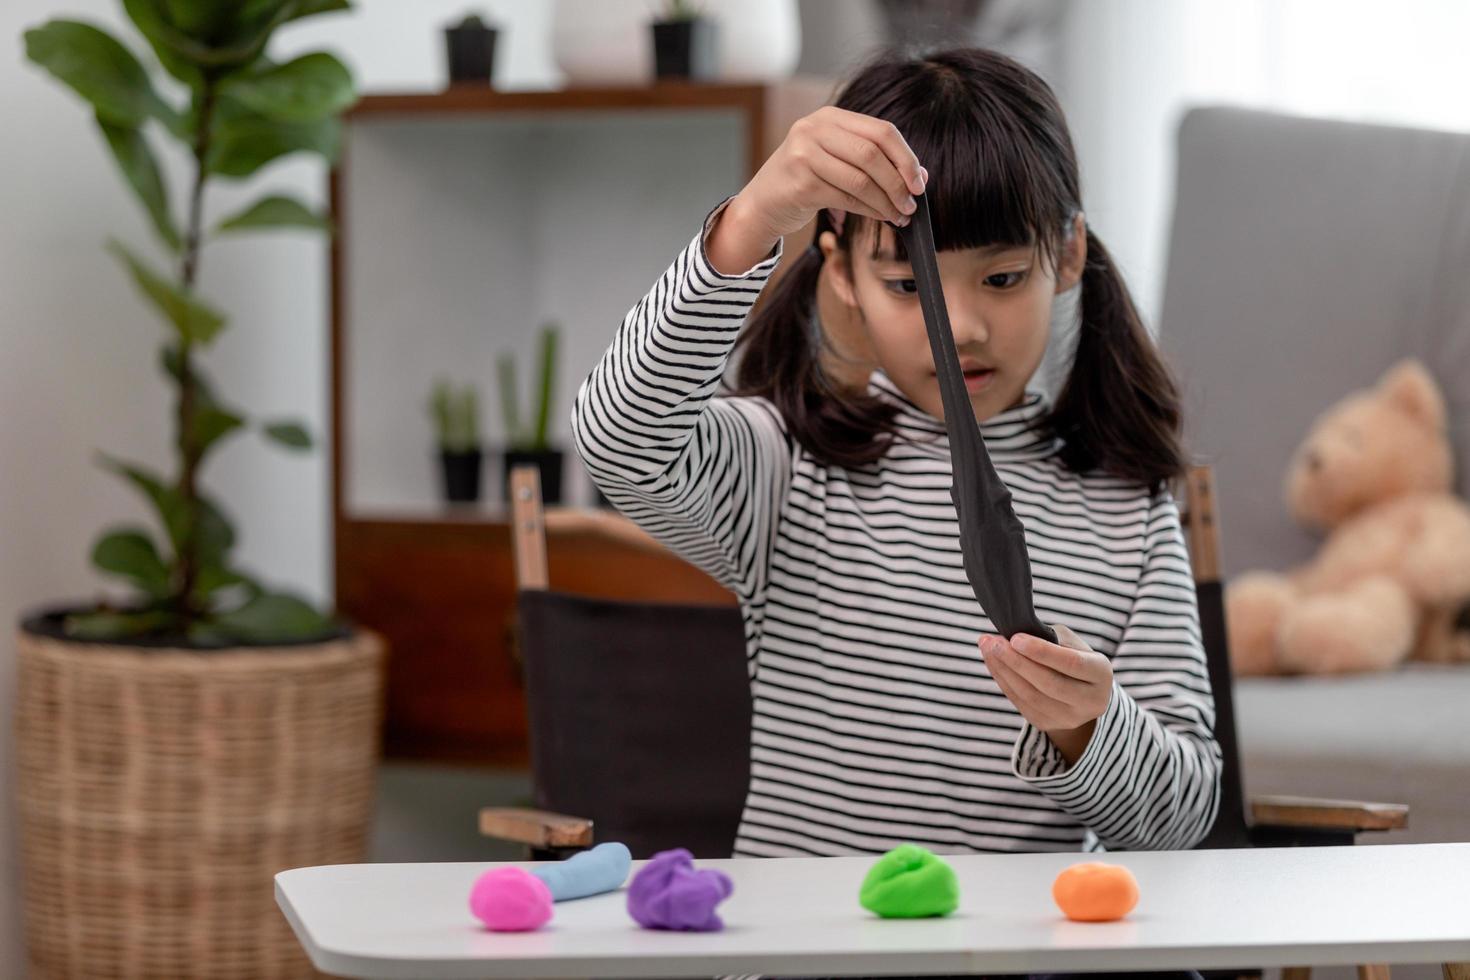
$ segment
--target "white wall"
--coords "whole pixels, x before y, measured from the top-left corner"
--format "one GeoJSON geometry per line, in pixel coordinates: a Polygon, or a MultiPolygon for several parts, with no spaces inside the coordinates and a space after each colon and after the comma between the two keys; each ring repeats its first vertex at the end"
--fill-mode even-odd
{"type": "MultiPolygon", "coordinates": [[[[438,513],[433,434],[425,404],[436,377],[478,385],[485,441],[496,450],[507,439],[495,367],[502,352],[517,358],[520,413],[530,422],[540,323],[557,322],[562,330],[550,437],[555,445],[569,446],[569,399],[607,347],[625,312],[692,236],[710,207],[741,187],[746,147],[741,117],[731,111],[659,114],[640,111],[605,117],[488,120],[391,118],[366,120],[354,127],[345,187],[351,231],[345,260],[349,329],[345,489],[348,508],[357,515],[438,513]]],[[[578,461],[568,456],[565,501],[587,504],[591,490],[578,461]]],[[[498,458],[485,465],[485,505],[500,507],[498,458]]]]}
{"type": "MultiPolygon", "coordinates": [[[[166,448],[168,397],[153,368],[162,329],[100,246],[108,234],[150,248],[149,233],[80,102],[23,60],[20,34],[54,15],[77,17],[120,28],[120,6],[115,0],[5,0],[0,13],[0,160],[0,406],[0,622],[8,624],[37,603],[87,595],[98,587],[86,560],[94,532],[109,522],[143,517],[134,498],[90,462],[99,447],[161,468],[170,464],[166,448]]],[[[309,236],[285,235],[222,244],[205,255],[203,288],[235,321],[206,362],[226,396],[256,412],[304,418],[315,433],[324,433],[326,418],[325,251],[309,236]]],[[[282,33],[280,52],[327,45],[346,57],[364,90],[437,88],[443,81],[439,27],[473,7],[489,12],[510,30],[503,39],[496,79],[505,87],[542,87],[558,80],[548,54],[547,4],[493,0],[358,0],[356,10],[282,33]]],[[[222,451],[205,477],[239,520],[242,562],[273,581],[325,596],[329,562],[325,454],[285,455],[246,435],[222,451]]],[[[13,645],[0,642],[0,892],[0,977],[23,976],[15,863],[11,717],[13,645]]],[[[250,187],[280,189],[320,202],[325,178],[319,164],[287,162],[250,187]]],[[[220,213],[250,196],[230,188],[212,198],[212,212],[220,213]]],[[[182,175],[171,158],[176,193],[182,175]]]]}
{"type": "Polygon", "coordinates": [[[1175,129],[1186,108],[1200,104],[1235,104],[1299,114],[1458,130],[1470,129],[1470,60],[1463,55],[1464,39],[1470,35],[1470,5],[1461,0],[1404,0],[1391,7],[1364,0],[1073,0],[1063,26],[1057,72],[1051,79],[1066,110],[1078,152],[1089,219],[1122,266],[1151,326],[1161,303],[1172,205],[1175,129]]]}

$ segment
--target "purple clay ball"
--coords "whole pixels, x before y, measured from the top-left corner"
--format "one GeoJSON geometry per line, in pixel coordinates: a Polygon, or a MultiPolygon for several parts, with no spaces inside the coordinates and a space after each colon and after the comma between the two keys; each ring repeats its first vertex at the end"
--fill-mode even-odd
{"type": "Polygon", "coordinates": [[[695,869],[691,852],[681,848],[655,854],[631,881],[628,893],[628,912],[639,925],[648,929],[684,931],[717,931],[723,928],[723,922],[715,911],[717,906],[733,893],[733,882],[722,872],[711,869],[695,869]]]}

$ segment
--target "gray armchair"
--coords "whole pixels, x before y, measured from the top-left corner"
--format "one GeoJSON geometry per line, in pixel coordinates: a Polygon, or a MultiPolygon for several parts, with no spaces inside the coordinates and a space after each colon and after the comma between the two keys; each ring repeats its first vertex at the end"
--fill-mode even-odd
{"type": "MultiPolygon", "coordinates": [[[[1283,504],[1281,486],[1290,455],[1317,414],[1351,389],[1366,386],[1401,357],[1416,356],[1434,372],[1449,401],[1462,495],[1470,484],[1470,136],[1298,118],[1234,109],[1207,108],[1189,112],[1180,127],[1177,190],[1160,336],[1184,384],[1192,449],[1215,470],[1225,577],[1253,568],[1286,568],[1310,556],[1318,543],[1295,526],[1283,504]]],[[[1251,679],[1235,685],[1244,777],[1250,793],[1289,793],[1407,802],[1413,823],[1374,839],[1401,841],[1470,840],[1470,666],[1411,665],[1394,673],[1339,679],[1251,679]]]]}

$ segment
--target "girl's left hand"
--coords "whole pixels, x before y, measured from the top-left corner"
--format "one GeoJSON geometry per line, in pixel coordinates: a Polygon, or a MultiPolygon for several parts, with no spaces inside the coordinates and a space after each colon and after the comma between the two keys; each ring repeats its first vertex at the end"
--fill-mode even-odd
{"type": "Polygon", "coordinates": [[[1065,626],[1054,626],[1061,644],[1055,644],[1027,634],[1018,634],[1009,641],[999,636],[983,635],[978,643],[993,678],[1027,721],[1045,733],[1071,765],[1076,763],[1085,751],[1098,718],[1105,712],[1111,700],[1113,676],[1109,659],[1097,653],[1065,626]]]}

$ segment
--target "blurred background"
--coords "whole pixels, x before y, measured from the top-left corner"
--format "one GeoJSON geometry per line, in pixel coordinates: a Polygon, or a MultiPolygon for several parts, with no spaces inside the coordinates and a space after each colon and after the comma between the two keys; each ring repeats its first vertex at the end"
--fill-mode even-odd
{"type": "MultiPolygon", "coordinates": [[[[1470,5],[1461,0],[956,0],[714,0],[693,6],[720,25],[720,48],[705,77],[657,86],[649,22],[667,13],[655,0],[355,0],[349,9],[282,25],[267,52],[277,64],[313,50],[329,50],[349,69],[359,101],[345,113],[335,186],[321,153],[284,153],[244,178],[212,182],[202,208],[210,225],[268,194],[292,198],[313,220],[288,209],[281,232],[224,236],[206,248],[196,287],[232,324],[200,357],[215,385],[263,419],[291,419],[312,436],[313,450],[282,453],[258,440],[231,440],[210,463],[207,486],[236,524],[237,564],[309,603],[340,608],[388,636],[386,757],[374,790],[369,850],[375,860],[476,860],[510,853],[476,833],[478,807],[528,799],[524,719],[508,615],[514,599],[501,477],[507,449],[533,460],[561,451],[562,490],[547,503],[596,514],[599,501],[568,450],[567,407],[620,320],[721,199],[737,190],[793,119],[826,101],[838,81],[879,47],[899,43],[978,43],[1010,52],[1052,83],[1067,111],[1081,161],[1088,220],[1122,265],[1150,326],[1164,333],[1179,124],[1190,107],[1225,104],[1287,115],[1465,134],[1470,128],[1470,5]],[[489,64],[485,39],[467,15],[496,31],[489,64]],[[324,215],[335,225],[335,246],[313,226],[324,215]]],[[[142,514],[131,490],[95,467],[98,450],[163,469],[171,465],[168,420],[176,396],[157,370],[158,320],[103,242],[113,237],[162,262],[148,215],[129,191],[83,103],[25,54],[22,34],[60,16],[103,26],[139,54],[164,96],[179,100],[183,85],[163,72],[117,1],[7,0],[0,8],[0,120],[5,172],[0,198],[0,616],[12,623],[34,609],[93,598],[113,587],[88,560],[98,529],[142,514]]],[[[25,975],[16,824],[15,744],[7,722],[0,756],[0,976],[25,975]]],[[[185,142],[154,140],[176,216],[183,214],[193,164],[185,142]]],[[[10,644],[0,646],[0,698],[9,720],[17,673],[10,644]]],[[[1371,375],[1341,378],[1343,392],[1371,375]]],[[[1246,277],[1223,286],[1250,292],[1246,277]]]]}

